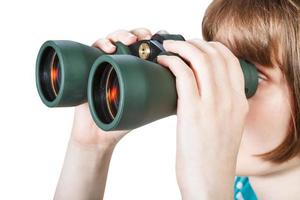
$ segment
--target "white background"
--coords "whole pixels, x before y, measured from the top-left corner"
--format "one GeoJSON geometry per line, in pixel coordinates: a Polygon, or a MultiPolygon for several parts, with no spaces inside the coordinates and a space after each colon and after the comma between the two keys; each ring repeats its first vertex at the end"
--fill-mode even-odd
{"type": "MultiPolygon", "coordinates": [[[[90,45],[97,39],[104,37],[109,33],[118,29],[132,29],[138,27],[147,27],[154,33],[160,29],[164,29],[171,33],[182,34],[186,39],[201,38],[201,23],[204,12],[210,2],[209,0],[195,1],[188,0],[182,1],[137,1],[129,0],[118,1],[114,0],[82,1],[61,1],[57,0],[47,1],[36,0],[18,1],[14,0],[6,1],[1,0],[0,5],[0,124],[0,199],[25,199],[35,200],[52,199],[63,162],[72,124],[73,114],[73,108],[48,108],[42,104],[36,90],[35,81],[35,60],[40,45],[45,41],[51,39],[68,39],[90,45]]],[[[175,148],[176,116],[173,115],[134,130],[122,139],[115,149],[111,163],[106,188],[105,199],[115,200],[120,199],[180,199],[180,193],[176,183],[175,170],[175,148]]]]}

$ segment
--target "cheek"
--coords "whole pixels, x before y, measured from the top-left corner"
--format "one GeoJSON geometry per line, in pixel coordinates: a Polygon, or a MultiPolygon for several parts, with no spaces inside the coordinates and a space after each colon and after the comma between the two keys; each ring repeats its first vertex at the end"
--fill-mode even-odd
{"type": "Polygon", "coordinates": [[[266,153],[272,150],[282,143],[286,136],[287,132],[288,125],[290,120],[290,112],[289,105],[287,101],[287,97],[284,92],[279,89],[274,87],[267,90],[260,89],[259,93],[249,100],[250,109],[247,117],[244,131],[241,144],[241,148],[248,154],[259,154],[266,153]]]}

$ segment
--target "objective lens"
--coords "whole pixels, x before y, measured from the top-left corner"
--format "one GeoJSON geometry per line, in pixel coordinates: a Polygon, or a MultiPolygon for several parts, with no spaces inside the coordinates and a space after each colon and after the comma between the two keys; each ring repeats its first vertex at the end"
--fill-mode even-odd
{"type": "Polygon", "coordinates": [[[56,53],[53,56],[50,72],[51,79],[51,83],[52,89],[55,94],[55,96],[57,96],[60,88],[61,78],[61,69],[58,57],[56,53]]]}
{"type": "Polygon", "coordinates": [[[42,54],[41,60],[39,64],[39,80],[42,91],[45,98],[49,101],[53,101],[57,96],[59,92],[61,84],[61,78],[62,80],[61,73],[61,67],[59,59],[57,54],[53,48],[51,47],[47,47],[42,54]]]}
{"type": "Polygon", "coordinates": [[[106,101],[109,112],[112,118],[114,118],[117,112],[119,101],[119,86],[118,81],[115,70],[111,67],[108,73],[106,87],[106,101]]]}
{"type": "Polygon", "coordinates": [[[106,62],[104,62],[99,65],[94,75],[93,84],[93,94],[95,109],[99,118],[102,122],[107,123],[109,123],[115,118],[118,111],[120,98],[120,90],[118,78],[116,72],[112,66],[112,65],[106,62]]]}

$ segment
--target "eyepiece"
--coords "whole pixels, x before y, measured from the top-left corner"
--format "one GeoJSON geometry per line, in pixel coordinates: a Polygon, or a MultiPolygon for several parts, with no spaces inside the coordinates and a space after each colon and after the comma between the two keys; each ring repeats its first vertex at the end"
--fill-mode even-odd
{"type": "Polygon", "coordinates": [[[94,101],[95,110],[98,117],[103,123],[111,123],[115,118],[118,111],[120,98],[120,92],[119,81],[115,70],[109,62],[103,62],[97,67],[92,84],[92,94],[94,101]]]}
{"type": "Polygon", "coordinates": [[[59,59],[57,54],[54,49],[55,48],[48,46],[42,53],[40,62],[38,68],[39,66],[39,75],[38,73],[39,78],[38,78],[40,83],[41,89],[44,96],[47,100],[48,101],[52,102],[57,97],[60,90],[61,80],[61,68],[59,59]]]}

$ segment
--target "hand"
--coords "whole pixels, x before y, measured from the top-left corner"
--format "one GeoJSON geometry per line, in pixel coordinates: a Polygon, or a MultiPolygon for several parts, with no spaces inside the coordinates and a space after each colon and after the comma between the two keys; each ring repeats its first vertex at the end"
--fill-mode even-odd
{"type": "Polygon", "coordinates": [[[233,185],[235,173],[235,168],[238,151],[246,117],[249,107],[244,91],[244,77],[238,60],[228,48],[219,42],[208,42],[196,39],[185,41],[175,41],[169,40],[164,42],[163,46],[167,51],[179,54],[186,62],[176,56],[159,56],[157,60],[162,65],[169,68],[176,78],[176,87],[178,95],[177,110],[177,136],[176,169],[177,180],[183,199],[233,199],[233,185]]]}
{"type": "MultiPolygon", "coordinates": [[[[77,144],[85,146],[97,146],[106,148],[110,148],[115,146],[120,139],[131,130],[112,131],[108,132],[101,129],[97,127],[91,116],[87,103],[83,104],[78,106],[75,109],[74,119],[72,131],[72,138],[77,144]]],[[[126,45],[129,45],[139,40],[148,39],[152,37],[151,33],[148,29],[142,28],[138,28],[130,31],[120,30],[110,33],[106,38],[97,40],[92,46],[99,48],[108,54],[112,53],[116,51],[116,47],[113,42],[120,41],[126,45]]]]}
{"type": "MultiPolygon", "coordinates": [[[[103,199],[110,160],[115,146],[120,139],[131,130],[112,131],[108,133],[97,127],[97,126],[93,120],[89,110],[88,103],[77,106],[75,109],[74,119],[71,138],[68,147],[63,167],[55,194],[54,199],[59,200],[71,199],[75,200],[92,199],[103,199]]],[[[104,39],[97,40],[93,46],[99,48],[107,53],[113,53],[116,49],[112,42],[120,41],[128,45],[133,43],[138,40],[145,39],[150,39],[151,35],[150,31],[146,29],[141,28],[130,31],[121,30],[111,33],[104,39]]]]}

